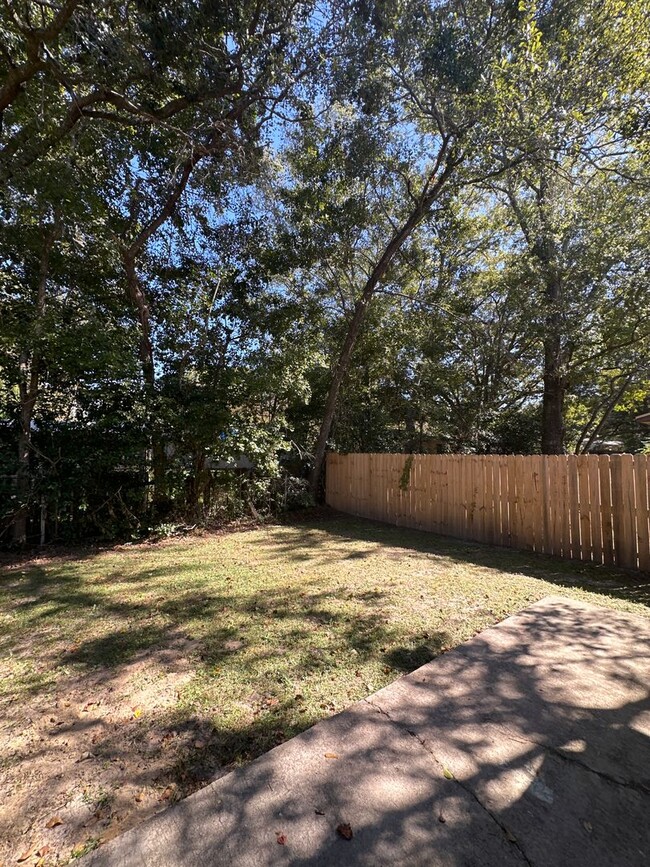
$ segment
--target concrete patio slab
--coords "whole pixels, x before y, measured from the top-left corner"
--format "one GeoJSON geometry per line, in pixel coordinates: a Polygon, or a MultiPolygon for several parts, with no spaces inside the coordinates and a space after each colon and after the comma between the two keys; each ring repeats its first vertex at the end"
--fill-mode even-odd
{"type": "Polygon", "coordinates": [[[185,867],[196,865],[233,865],[239,867],[274,865],[427,865],[431,867],[497,867],[524,864],[540,867],[632,867],[650,864],[650,620],[550,596],[326,721],[321,723],[90,854],[81,863],[86,867],[185,867]],[[353,837],[345,840],[336,827],[350,825],[353,837]]]}

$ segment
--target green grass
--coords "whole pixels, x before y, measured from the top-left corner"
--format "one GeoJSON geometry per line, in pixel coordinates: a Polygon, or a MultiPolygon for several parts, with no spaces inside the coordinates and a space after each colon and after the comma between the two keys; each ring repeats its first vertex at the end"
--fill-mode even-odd
{"type": "MultiPolygon", "coordinates": [[[[290,525],[275,525],[228,535],[195,537],[5,566],[0,572],[0,654],[4,657],[1,700],[19,703],[51,701],[77,680],[98,669],[115,671],[146,654],[189,641],[190,674],[179,687],[173,703],[159,709],[143,707],[135,737],[144,738],[149,731],[190,731],[191,742],[170,775],[185,792],[222,766],[244,762],[377,689],[510,614],[547,595],[561,594],[614,608],[649,615],[650,585],[641,579],[551,559],[465,543],[342,516],[290,525]]],[[[148,684],[166,675],[164,661],[158,674],[140,674],[148,684]]]]}

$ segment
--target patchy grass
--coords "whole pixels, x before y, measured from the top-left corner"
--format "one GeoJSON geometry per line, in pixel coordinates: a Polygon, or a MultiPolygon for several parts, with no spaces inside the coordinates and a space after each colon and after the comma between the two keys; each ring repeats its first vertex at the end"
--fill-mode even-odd
{"type": "Polygon", "coordinates": [[[228,535],[194,537],[5,565],[0,571],[0,704],[0,789],[3,793],[0,863],[32,850],[25,863],[65,863],[236,766],[247,761],[527,605],[553,592],[648,616],[650,583],[620,573],[456,541],[333,514],[291,525],[275,525],[228,535]]]}

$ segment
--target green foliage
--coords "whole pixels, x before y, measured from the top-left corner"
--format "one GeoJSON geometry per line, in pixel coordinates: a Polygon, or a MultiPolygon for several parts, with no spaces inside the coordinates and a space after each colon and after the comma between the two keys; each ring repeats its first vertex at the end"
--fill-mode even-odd
{"type": "Polygon", "coordinates": [[[399,482],[400,491],[407,492],[410,484],[410,477],[414,456],[410,455],[406,458],[399,482]]]}
{"type": "Polygon", "coordinates": [[[310,502],[304,484],[338,357],[360,303],[366,313],[343,381],[329,442],[341,450],[537,451],[548,436],[549,396],[553,385],[564,429],[552,431],[565,447],[581,452],[610,437],[638,452],[648,445],[633,416],[647,408],[650,390],[648,236],[648,107],[650,40],[644,3],[617,0],[432,2],[237,2],[85,3],[5,3],[0,14],[3,67],[0,85],[0,540],[37,542],[44,522],[46,540],[131,537],[157,526],[204,522],[299,507],[310,502]]]}

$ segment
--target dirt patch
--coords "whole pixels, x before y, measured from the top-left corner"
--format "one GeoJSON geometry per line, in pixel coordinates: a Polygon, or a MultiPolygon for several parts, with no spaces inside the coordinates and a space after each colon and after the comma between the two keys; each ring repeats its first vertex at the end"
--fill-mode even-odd
{"type": "Polygon", "coordinates": [[[173,632],[162,647],[140,652],[128,663],[109,669],[100,667],[86,674],[60,678],[52,692],[21,703],[6,702],[2,708],[0,787],[3,793],[0,826],[0,863],[14,863],[23,854],[32,853],[21,863],[64,864],[73,852],[85,851],[149,817],[192,788],[192,780],[182,780],[184,759],[207,742],[209,734],[199,719],[175,727],[173,711],[181,688],[192,678],[193,657],[199,643],[173,632]]]}

